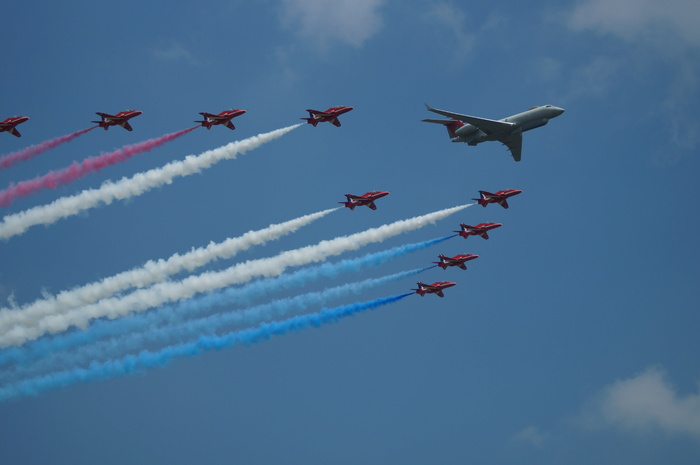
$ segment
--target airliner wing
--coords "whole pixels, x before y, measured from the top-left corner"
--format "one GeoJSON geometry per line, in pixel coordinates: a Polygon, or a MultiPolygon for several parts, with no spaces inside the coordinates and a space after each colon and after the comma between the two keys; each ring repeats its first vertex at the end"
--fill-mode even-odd
{"type": "Polygon", "coordinates": [[[470,124],[480,129],[488,134],[503,132],[510,130],[515,124],[506,122],[482,118],[441,110],[435,109],[426,104],[426,108],[430,111],[444,116],[462,121],[470,124]]]}
{"type": "Polygon", "coordinates": [[[514,159],[517,162],[521,160],[522,138],[522,133],[518,132],[509,136],[505,138],[499,139],[499,141],[506,145],[514,159]]]}

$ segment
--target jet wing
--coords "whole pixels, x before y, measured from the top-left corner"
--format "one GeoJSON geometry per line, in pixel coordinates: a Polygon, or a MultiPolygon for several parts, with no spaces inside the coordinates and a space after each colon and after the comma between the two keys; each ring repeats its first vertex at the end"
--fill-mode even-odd
{"type": "Polygon", "coordinates": [[[522,133],[518,132],[507,137],[499,140],[501,142],[506,145],[511,154],[516,162],[521,161],[522,137],[522,133]]]}
{"type": "Polygon", "coordinates": [[[510,130],[516,124],[506,122],[482,118],[441,110],[435,109],[426,104],[426,108],[430,111],[444,116],[462,121],[470,124],[482,130],[487,134],[503,132],[510,130]]]}
{"type": "Polygon", "coordinates": [[[124,121],[124,122],[120,124],[123,128],[129,131],[132,131],[133,129],[130,124],[126,121],[124,121]]]}
{"type": "Polygon", "coordinates": [[[21,135],[17,129],[13,127],[7,130],[13,135],[17,137],[21,137],[21,135]]]}

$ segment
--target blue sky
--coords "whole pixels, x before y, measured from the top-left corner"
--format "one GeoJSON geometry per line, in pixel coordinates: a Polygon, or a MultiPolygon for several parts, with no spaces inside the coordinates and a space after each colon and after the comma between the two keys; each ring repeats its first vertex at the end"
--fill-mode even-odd
{"type": "MultiPolygon", "coordinates": [[[[341,117],[342,127],[304,125],[239,157],[147,193],[27,231],[0,243],[0,306],[22,305],[159,259],[339,205],[345,193],[389,190],[376,209],[338,210],[290,235],[196,271],[212,271],[469,202],[479,190],[522,189],[509,208],[472,206],[437,223],[333,258],[329,262],[446,236],[463,222],[501,221],[489,240],[455,238],[363,272],[322,279],[278,294],[290,296],[430,265],[438,254],[479,253],[467,271],[435,269],[331,302],[330,307],[401,294],[420,281],[457,281],[443,299],[416,296],[330,324],[247,346],[206,353],[132,376],[78,384],[0,403],[0,463],[189,463],[206,460],[248,463],[364,464],[395,463],[697,463],[700,453],[700,367],[698,363],[698,214],[694,204],[700,134],[694,120],[699,98],[700,6],[687,1],[595,0],[470,5],[455,1],[270,1],[192,3],[142,2],[46,4],[27,0],[0,17],[4,79],[0,116],[27,115],[20,138],[0,133],[0,153],[6,154],[89,126],[96,113],[140,109],[131,133],[118,128],[94,131],[0,173],[1,188],[94,155],[192,126],[199,112],[246,108],[233,132],[221,127],[196,130],[157,149],[64,186],[19,199],[1,213],[10,215],[239,140],[296,124],[307,109],[349,104],[356,109],[341,117]],[[496,119],[545,103],[567,109],[545,127],[524,134],[522,162],[516,164],[498,142],[471,147],[450,143],[444,128],[419,121],[432,116],[423,105],[496,119]]],[[[6,365],[0,383],[4,387],[15,379],[6,365]]]]}

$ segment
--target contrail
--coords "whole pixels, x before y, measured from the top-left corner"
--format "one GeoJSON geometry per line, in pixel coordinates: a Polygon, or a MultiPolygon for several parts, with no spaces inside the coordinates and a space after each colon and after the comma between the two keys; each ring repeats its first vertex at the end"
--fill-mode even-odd
{"type": "Polygon", "coordinates": [[[0,401],[31,395],[36,395],[43,391],[72,385],[82,381],[86,382],[109,379],[129,374],[137,373],[152,368],[165,365],[177,358],[190,357],[213,350],[220,350],[242,344],[247,345],[262,342],[276,336],[337,322],[344,318],[398,301],[414,293],[406,293],[389,297],[322,310],[316,313],[295,316],[286,320],[263,323],[257,327],[220,335],[201,336],[195,341],[169,346],[157,351],[144,350],[135,355],[128,355],[123,358],[91,363],[89,367],[62,371],[36,377],[0,388],[0,401]]]}
{"type": "Polygon", "coordinates": [[[358,272],[370,267],[376,267],[414,252],[422,250],[456,236],[453,235],[418,243],[408,244],[350,259],[345,259],[335,263],[325,263],[274,278],[256,281],[241,287],[229,287],[218,292],[194,297],[171,306],[160,307],[150,311],[115,320],[99,320],[93,323],[87,331],[73,331],[31,341],[20,347],[11,347],[0,350],[0,366],[11,362],[26,363],[37,358],[46,358],[55,352],[93,343],[101,339],[114,337],[131,332],[141,332],[168,323],[176,323],[217,307],[235,305],[239,306],[248,305],[255,297],[268,296],[274,291],[299,287],[318,279],[331,277],[350,272],[358,272]]]}
{"type": "Polygon", "coordinates": [[[464,209],[473,204],[467,204],[392,223],[350,235],[323,241],[318,244],[284,252],[273,257],[241,263],[222,271],[204,273],[186,278],[178,282],[163,282],[146,289],[139,289],[124,297],[104,299],[94,304],[70,310],[64,314],[47,316],[32,326],[17,326],[0,335],[0,347],[19,345],[48,333],[56,333],[67,329],[73,325],[85,330],[92,319],[103,317],[113,319],[159,306],[168,302],[187,299],[200,292],[208,292],[235,284],[245,283],[256,277],[271,277],[280,275],[289,267],[324,261],[329,257],[360,248],[370,243],[381,242],[391,237],[426,226],[464,209]]]}
{"type": "Polygon", "coordinates": [[[73,133],[55,138],[26,148],[7,155],[0,158],[0,170],[8,168],[19,162],[28,160],[48,150],[65,143],[69,142],[79,136],[96,128],[98,126],[94,126],[73,133]]]}
{"type": "Polygon", "coordinates": [[[176,178],[198,173],[224,159],[235,159],[238,154],[242,154],[265,143],[278,138],[301,125],[301,123],[238,141],[200,154],[187,156],[184,160],[171,162],[161,167],[137,174],[130,178],[123,178],[116,182],[104,182],[100,188],[85,190],[76,195],[63,197],[47,205],[39,206],[11,215],[5,216],[0,224],[0,239],[6,239],[21,234],[32,226],[40,224],[51,224],[62,218],[74,215],[102,204],[109,204],[115,200],[123,200],[140,195],[154,188],[169,184],[176,178]]]}
{"type": "Polygon", "coordinates": [[[154,149],[187,133],[200,126],[190,128],[145,141],[123,147],[112,152],[88,158],[79,163],[75,162],[66,168],[48,173],[30,180],[13,183],[0,193],[0,206],[8,206],[17,198],[25,196],[40,190],[48,188],[53,189],[70,183],[90,173],[98,171],[104,168],[127,160],[134,156],[154,149]]]}
{"type": "Polygon", "coordinates": [[[219,243],[211,243],[207,246],[192,250],[184,254],[175,254],[167,259],[151,260],[141,266],[98,281],[35,302],[17,309],[4,308],[0,309],[0,333],[6,332],[15,325],[34,325],[44,316],[61,314],[72,308],[88,305],[132,287],[144,288],[154,283],[162,281],[169,276],[185,270],[190,272],[214,260],[231,258],[240,252],[291,233],[340,208],[338,207],[303,216],[280,224],[274,224],[264,229],[249,232],[239,237],[231,238],[219,243]]]}
{"type": "Polygon", "coordinates": [[[121,356],[123,354],[140,350],[148,345],[168,343],[174,339],[189,340],[203,334],[213,334],[233,325],[245,324],[249,325],[303,311],[310,307],[323,305],[332,299],[342,298],[350,294],[356,294],[416,275],[434,267],[430,266],[424,268],[401,272],[390,275],[337,286],[320,291],[307,293],[277,300],[238,311],[229,311],[183,322],[176,321],[163,326],[151,325],[142,332],[129,331],[119,338],[95,341],[90,345],[70,353],[55,352],[33,364],[16,370],[13,375],[24,377],[47,371],[54,371],[59,367],[76,367],[83,363],[121,356]]]}

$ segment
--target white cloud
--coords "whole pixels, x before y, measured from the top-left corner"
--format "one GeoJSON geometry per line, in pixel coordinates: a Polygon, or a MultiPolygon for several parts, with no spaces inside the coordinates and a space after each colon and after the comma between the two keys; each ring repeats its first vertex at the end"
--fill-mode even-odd
{"type": "Polygon", "coordinates": [[[453,35],[456,42],[461,49],[470,49],[474,46],[475,37],[467,33],[465,24],[466,20],[466,16],[462,8],[458,7],[453,4],[444,2],[440,2],[434,4],[427,16],[431,19],[440,22],[444,27],[443,29],[453,35]]]}
{"type": "Polygon", "coordinates": [[[656,367],[652,367],[635,377],[615,382],[603,390],[599,399],[593,406],[587,417],[599,424],[615,427],[625,431],[638,433],[658,431],[663,431],[669,434],[679,434],[688,435],[700,440],[700,392],[696,394],[680,395],[668,380],[663,370],[656,367]]]}
{"type": "MultiPolygon", "coordinates": [[[[667,139],[675,145],[669,150],[657,151],[650,161],[654,166],[675,165],[682,157],[680,150],[692,150],[700,141],[700,130],[694,124],[694,103],[697,99],[700,83],[697,77],[700,72],[700,3],[696,0],[666,0],[662,2],[655,0],[582,0],[568,16],[568,26],[577,31],[590,31],[615,37],[630,43],[630,49],[637,52],[629,55],[629,64],[647,69],[650,74],[660,68],[671,76],[656,93],[660,98],[655,103],[661,110],[657,117],[668,132],[667,139]]],[[[619,55],[606,60],[619,61],[619,55]]]]}
{"type": "Polygon", "coordinates": [[[528,426],[522,430],[517,433],[514,437],[514,439],[521,442],[525,442],[533,445],[537,447],[541,447],[549,437],[549,434],[544,432],[540,431],[538,427],[534,426],[528,426]]]}
{"type": "Polygon", "coordinates": [[[325,46],[331,41],[338,41],[358,47],[362,45],[365,41],[378,32],[382,25],[382,20],[378,11],[385,0],[283,0],[282,20],[285,25],[298,29],[301,35],[309,37],[318,42],[319,46],[325,46]]]}
{"type": "Polygon", "coordinates": [[[198,63],[194,56],[180,44],[174,41],[170,46],[166,47],[152,49],[152,55],[159,60],[172,62],[177,61],[184,61],[195,66],[198,63]]]}
{"type": "Polygon", "coordinates": [[[679,39],[688,45],[695,47],[700,46],[700,3],[696,0],[666,0],[662,2],[657,0],[587,0],[578,5],[570,16],[569,25],[576,30],[592,29],[600,32],[619,36],[629,41],[644,40],[666,45],[670,43],[669,38],[679,39]]]}

